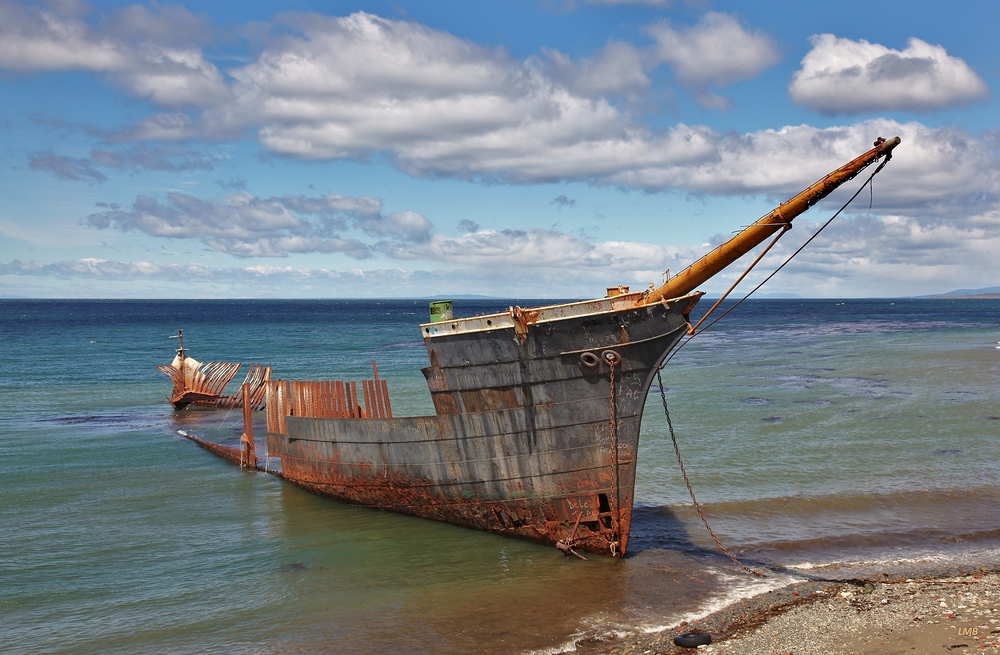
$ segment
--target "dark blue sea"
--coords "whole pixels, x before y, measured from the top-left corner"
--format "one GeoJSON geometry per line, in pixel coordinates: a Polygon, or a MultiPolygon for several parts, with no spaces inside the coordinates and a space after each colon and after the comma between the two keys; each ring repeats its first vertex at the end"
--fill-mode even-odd
{"type": "MultiPolygon", "coordinates": [[[[363,379],[374,359],[388,384],[396,416],[433,413],[420,367],[428,364],[418,325],[427,320],[427,300],[207,301],[0,300],[0,338],[4,360],[0,386],[0,650],[6,653],[551,653],[572,651],[577,640],[658,630],[703,615],[730,602],[804,578],[924,573],[1000,564],[1000,300],[751,300],[684,347],[663,371],[668,403],[691,482],[717,535],[735,554],[770,573],[765,580],[748,577],[718,553],[696,515],[678,469],[655,385],[643,417],[630,558],[566,560],[557,550],[434,522],[344,505],[315,497],[268,474],[242,472],[184,439],[179,431],[233,444],[243,430],[239,412],[198,409],[174,412],[165,400],[171,384],[154,366],[172,361],[179,327],[190,355],[200,360],[263,362],[284,379],[363,379]]],[[[520,300],[456,300],[460,317],[533,302],[520,300]]]]}

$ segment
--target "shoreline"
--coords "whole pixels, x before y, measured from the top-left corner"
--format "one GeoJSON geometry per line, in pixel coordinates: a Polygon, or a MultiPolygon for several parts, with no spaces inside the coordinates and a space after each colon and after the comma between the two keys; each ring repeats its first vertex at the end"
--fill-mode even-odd
{"type": "Polygon", "coordinates": [[[744,599],[690,623],[684,623],[662,632],[605,640],[577,641],[575,652],[584,655],[659,655],[689,653],[720,655],[827,655],[873,655],[943,653],[1000,653],[1000,566],[969,571],[952,571],[912,578],[877,576],[859,579],[829,580],[806,580],[744,599]],[[712,645],[695,649],[674,646],[673,637],[686,632],[706,632],[712,635],[712,645]]]}

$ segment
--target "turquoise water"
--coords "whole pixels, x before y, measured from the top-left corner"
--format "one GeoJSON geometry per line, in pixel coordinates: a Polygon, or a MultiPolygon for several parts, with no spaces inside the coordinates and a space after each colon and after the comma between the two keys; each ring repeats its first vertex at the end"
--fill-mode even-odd
{"type": "MultiPolygon", "coordinates": [[[[766,580],[749,579],[718,554],[699,521],[680,477],[656,388],[650,394],[642,428],[631,556],[623,562],[596,558],[588,562],[564,559],[555,550],[438,523],[347,506],[312,496],[271,476],[240,471],[181,438],[179,430],[232,444],[243,429],[237,412],[197,410],[174,413],[165,401],[170,382],[153,367],[170,361],[176,343],[165,338],[183,326],[189,354],[201,360],[265,361],[284,379],[362,379],[376,358],[398,415],[432,413],[420,367],[427,363],[417,324],[426,317],[426,301],[0,301],[0,331],[7,362],[0,386],[0,515],[0,651],[16,653],[178,653],[559,652],[578,639],[661,627],[698,615],[738,597],[801,578],[1000,564],[1000,300],[750,301],[712,330],[684,347],[663,372],[670,410],[692,483],[716,532],[731,550],[770,573],[766,580]]],[[[507,301],[459,301],[459,316],[502,309],[507,301]]]]}

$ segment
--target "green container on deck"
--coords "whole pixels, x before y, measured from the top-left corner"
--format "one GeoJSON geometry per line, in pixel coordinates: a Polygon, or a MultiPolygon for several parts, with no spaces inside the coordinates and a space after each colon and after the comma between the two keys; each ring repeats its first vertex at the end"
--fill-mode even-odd
{"type": "Polygon", "coordinates": [[[438,301],[434,301],[429,303],[430,315],[430,322],[437,322],[451,320],[453,319],[453,309],[451,300],[442,300],[438,301]]]}

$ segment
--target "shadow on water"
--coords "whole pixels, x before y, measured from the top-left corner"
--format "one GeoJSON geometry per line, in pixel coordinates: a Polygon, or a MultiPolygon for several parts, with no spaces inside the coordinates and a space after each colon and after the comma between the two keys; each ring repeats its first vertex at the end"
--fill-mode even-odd
{"type": "MultiPolygon", "coordinates": [[[[735,565],[723,552],[713,547],[709,548],[694,542],[690,535],[690,530],[695,529],[704,530],[702,523],[690,524],[682,520],[670,507],[663,506],[636,505],[633,510],[633,519],[627,560],[652,553],[682,555],[693,562],[700,562],[703,567],[731,568],[736,571],[735,565]]],[[[743,564],[762,570],[769,567],[768,563],[734,553],[743,564]]]]}
{"type": "Polygon", "coordinates": [[[632,525],[629,544],[628,558],[632,558],[647,550],[678,550],[697,555],[710,555],[711,551],[697,545],[690,539],[687,526],[676,514],[673,510],[665,506],[636,505],[633,510],[632,525]]]}
{"type": "Polygon", "coordinates": [[[676,571],[679,583],[687,587],[680,595],[688,604],[721,593],[725,594],[728,584],[715,580],[716,576],[742,578],[742,585],[749,585],[758,581],[762,586],[761,591],[772,586],[771,582],[781,581],[778,586],[798,580],[826,581],[841,580],[859,575],[858,571],[847,568],[823,567],[812,570],[790,567],[778,561],[760,559],[735,544],[725,544],[741,564],[763,574],[763,578],[753,579],[716,547],[705,547],[691,540],[689,529],[705,530],[703,525],[686,523],[670,507],[654,506],[635,506],[633,513],[633,520],[628,559],[642,561],[642,568],[654,572],[659,570],[676,571]],[[691,582],[701,583],[701,590],[691,582]]]}

